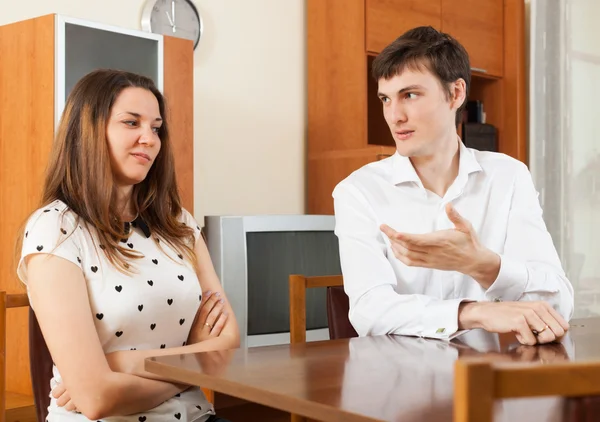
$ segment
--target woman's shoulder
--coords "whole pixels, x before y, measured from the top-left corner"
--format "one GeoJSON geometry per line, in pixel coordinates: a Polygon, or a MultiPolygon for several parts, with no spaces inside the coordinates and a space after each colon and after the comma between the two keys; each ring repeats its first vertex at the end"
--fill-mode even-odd
{"type": "Polygon", "coordinates": [[[199,224],[192,214],[186,209],[182,207],[180,217],[179,215],[179,220],[188,226],[195,229],[196,230],[200,230],[199,224]]]}
{"type": "Polygon", "coordinates": [[[37,228],[41,230],[46,229],[51,229],[53,230],[57,228],[66,231],[70,229],[70,232],[76,228],[79,219],[76,213],[69,208],[67,204],[60,200],[56,200],[48,204],[33,211],[27,221],[27,229],[37,228]]]}

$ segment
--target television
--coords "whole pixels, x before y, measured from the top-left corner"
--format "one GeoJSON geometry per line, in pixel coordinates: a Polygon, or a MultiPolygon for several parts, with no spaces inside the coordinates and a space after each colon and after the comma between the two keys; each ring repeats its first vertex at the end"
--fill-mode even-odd
{"type": "MultiPolygon", "coordinates": [[[[210,254],[221,283],[238,321],[242,347],[251,347],[289,343],[289,274],[300,274],[308,276],[341,274],[338,242],[334,232],[335,216],[313,215],[258,215],[254,216],[206,216],[204,229],[210,254]]],[[[307,309],[307,341],[324,340],[329,339],[327,319],[325,288],[312,288],[307,291],[306,305],[307,309]]]]}

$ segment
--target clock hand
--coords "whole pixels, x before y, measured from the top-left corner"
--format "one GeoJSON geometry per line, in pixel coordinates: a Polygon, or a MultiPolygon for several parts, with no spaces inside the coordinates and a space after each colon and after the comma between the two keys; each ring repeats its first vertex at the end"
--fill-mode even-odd
{"type": "Polygon", "coordinates": [[[172,14],[173,20],[172,27],[173,25],[173,32],[176,32],[175,17],[175,0],[172,0],[171,5],[172,14]]]}
{"type": "Polygon", "coordinates": [[[169,21],[169,24],[173,27],[174,27],[174,23],[168,11],[165,11],[166,14],[169,21]]]}

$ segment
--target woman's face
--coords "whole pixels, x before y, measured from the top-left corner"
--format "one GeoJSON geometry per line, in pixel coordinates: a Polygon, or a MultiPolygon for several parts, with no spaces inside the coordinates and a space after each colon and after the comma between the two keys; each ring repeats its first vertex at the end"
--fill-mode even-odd
{"type": "Polygon", "coordinates": [[[148,173],[161,148],[161,141],[158,135],[162,122],[157,99],[152,92],[143,88],[131,87],[125,89],[120,93],[112,107],[107,127],[106,134],[112,169],[116,183],[123,187],[135,185],[143,181],[148,173]]]}

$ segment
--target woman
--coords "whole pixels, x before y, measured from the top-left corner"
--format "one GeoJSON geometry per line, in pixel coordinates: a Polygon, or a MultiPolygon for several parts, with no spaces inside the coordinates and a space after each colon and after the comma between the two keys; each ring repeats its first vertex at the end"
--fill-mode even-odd
{"type": "Polygon", "coordinates": [[[198,225],[182,206],[176,185],[175,168],[163,96],[149,78],[121,71],[99,69],[80,80],[68,98],[53,147],[43,189],[42,206],[29,217],[23,236],[18,275],[27,286],[30,299],[55,364],[48,422],[97,420],[112,421],[215,421],[214,410],[199,388],[174,384],[143,370],[144,358],[152,356],[234,348],[239,346],[238,327],[215,272],[198,225]]]}

